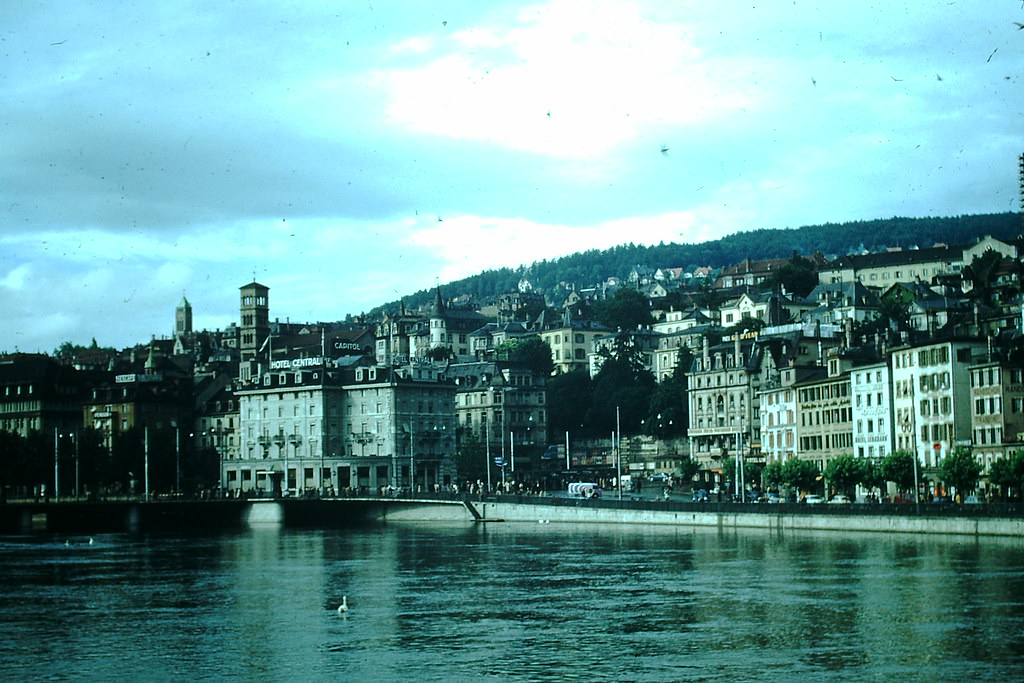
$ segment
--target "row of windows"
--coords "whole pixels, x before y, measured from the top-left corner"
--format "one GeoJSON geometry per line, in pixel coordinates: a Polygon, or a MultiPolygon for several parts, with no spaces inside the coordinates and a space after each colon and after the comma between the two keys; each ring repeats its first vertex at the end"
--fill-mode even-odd
{"type": "Polygon", "coordinates": [[[872,382],[872,374],[874,378],[873,381],[880,384],[883,380],[881,370],[877,370],[873,372],[870,371],[854,373],[854,382],[858,385],[862,383],[862,378],[865,384],[872,382]]]}
{"type": "Polygon", "coordinates": [[[920,414],[924,417],[929,417],[935,415],[939,415],[946,416],[951,414],[952,410],[951,398],[947,396],[946,397],[931,399],[924,399],[919,402],[920,414]]]}
{"type": "MultiPolygon", "coordinates": [[[[974,410],[974,415],[1001,414],[1002,410],[1002,401],[1001,397],[990,397],[986,398],[979,398],[975,399],[974,410]]],[[[1012,400],[1015,402],[1021,402],[1020,398],[1012,400]]]]}
{"type": "Polygon", "coordinates": [[[846,432],[839,432],[828,434],[802,437],[799,439],[800,443],[800,450],[804,452],[837,449],[847,449],[852,448],[852,433],[846,432]]]}
{"type": "Polygon", "coordinates": [[[852,409],[848,407],[843,407],[839,408],[811,410],[801,412],[801,426],[806,427],[822,425],[850,423],[852,419],[852,409]]]}
{"type": "Polygon", "coordinates": [[[806,388],[799,390],[799,402],[804,403],[841,398],[846,398],[849,394],[849,384],[841,382],[806,388]]]}
{"type": "Polygon", "coordinates": [[[874,401],[874,406],[883,406],[883,392],[878,392],[874,394],[869,393],[865,394],[857,394],[855,400],[856,407],[862,407],[862,397],[864,407],[872,407],[874,401]]]}
{"type": "Polygon", "coordinates": [[[792,390],[787,390],[784,392],[773,392],[762,394],[766,402],[766,405],[777,405],[784,402],[789,404],[793,399],[793,394],[792,390]]]}
{"type": "Polygon", "coordinates": [[[931,391],[948,390],[950,387],[950,373],[947,371],[942,373],[922,374],[919,378],[920,391],[931,391]]]}
{"type": "MultiPolygon", "coordinates": [[[[996,386],[1000,384],[1000,375],[999,368],[995,367],[973,371],[971,375],[971,383],[973,387],[996,386]]],[[[1009,370],[1010,378],[1011,383],[1018,384],[1024,383],[1024,369],[1020,368],[1014,368],[1009,370]]]]}
{"type": "Polygon", "coordinates": [[[856,432],[860,434],[868,433],[869,434],[877,432],[884,432],[886,423],[884,418],[878,418],[876,423],[875,419],[857,420],[856,427],[856,432]],[[866,425],[866,432],[864,428],[866,425]]]}
{"type": "Polygon", "coordinates": [[[943,423],[942,424],[922,425],[920,429],[920,435],[921,441],[928,442],[950,441],[953,437],[953,424],[943,423]]]}
{"type": "Polygon", "coordinates": [[[766,436],[769,449],[782,448],[792,448],[794,439],[794,433],[791,429],[784,432],[767,432],[766,436]]]}
{"type": "Polygon", "coordinates": [[[771,427],[794,424],[794,415],[793,410],[785,410],[785,421],[782,420],[781,415],[777,416],[773,413],[768,413],[767,427],[771,427]]]}
{"type": "Polygon", "coordinates": [[[949,349],[946,345],[927,349],[921,349],[917,351],[918,366],[923,367],[938,365],[947,365],[949,362],[949,349]]]}
{"type": "Polygon", "coordinates": [[[887,448],[883,445],[878,445],[876,451],[876,446],[870,445],[866,447],[860,446],[857,450],[859,458],[880,458],[885,457],[888,453],[887,448]]]}
{"type": "Polygon", "coordinates": [[[726,408],[726,402],[730,410],[736,409],[737,403],[740,410],[745,410],[745,394],[739,394],[737,399],[737,394],[729,394],[727,402],[725,396],[721,395],[714,397],[707,397],[706,402],[704,396],[697,396],[696,401],[697,411],[712,410],[719,412],[723,412],[726,408]]]}
{"type": "MultiPolygon", "coordinates": [[[[563,342],[563,336],[559,334],[555,334],[549,338],[552,345],[561,345],[563,342]]],[[[572,338],[574,344],[585,344],[585,338],[582,333],[575,333],[572,338]]],[[[568,333],[564,335],[564,342],[568,344],[570,341],[570,336],[568,333]]]]}

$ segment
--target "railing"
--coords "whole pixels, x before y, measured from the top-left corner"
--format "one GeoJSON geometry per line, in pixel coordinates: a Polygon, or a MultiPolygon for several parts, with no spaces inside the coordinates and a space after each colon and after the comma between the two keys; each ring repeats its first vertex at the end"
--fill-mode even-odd
{"type": "MultiPolygon", "coordinates": [[[[435,501],[439,503],[470,502],[497,502],[529,505],[685,512],[808,515],[931,517],[1024,518],[1024,501],[974,504],[936,503],[817,504],[783,503],[695,502],[628,495],[619,500],[613,492],[606,492],[606,497],[595,499],[568,497],[561,490],[534,495],[503,493],[472,493],[448,491],[411,491],[406,487],[396,489],[372,490],[366,487],[356,487],[326,494],[312,488],[296,496],[289,496],[284,500],[309,500],[342,501],[355,499],[435,501]]],[[[271,491],[253,490],[237,495],[214,489],[194,494],[151,493],[151,500],[155,502],[190,502],[247,499],[264,500],[275,499],[271,491]]],[[[61,496],[59,503],[26,498],[9,497],[0,503],[41,503],[61,505],[86,502],[144,502],[144,496],[113,495],[98,497],[81,497],[61,496]]]]}

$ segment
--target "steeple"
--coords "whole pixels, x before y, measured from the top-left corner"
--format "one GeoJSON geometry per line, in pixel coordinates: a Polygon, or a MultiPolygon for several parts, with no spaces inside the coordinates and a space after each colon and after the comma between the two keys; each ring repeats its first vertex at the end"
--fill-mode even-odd
{"type": "Polygon", "coordinates": [[[439,318],[443,316],[446,311],[439,285],[436,288],[435,299],[431,311],[431,318],[439,318]]]}
{"type": "Polygon", "coordinates": [[[175,314],[175,326],[174,337],[192,334],[192,308],[183,291],[183,296],[176,309],[175,314]]]}

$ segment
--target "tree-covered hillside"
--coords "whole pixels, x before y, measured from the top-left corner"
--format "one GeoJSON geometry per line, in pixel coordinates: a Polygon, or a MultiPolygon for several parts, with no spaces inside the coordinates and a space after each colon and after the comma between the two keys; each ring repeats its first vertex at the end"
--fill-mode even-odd
{"type": "MultiPolygon", "coordinates": [[[[641,265],[653,268],[680,267],[690,270],[698,266],[724,267],[737,263],[748,257],[754,260],[789,257],[795,251],[806,256],[818,251],[830,258],[857,252],[876,252],[895,247],[930,247],[936,244],[967,245],[988,234],[1003,240],[1017,238],[1022,230],[1021,214],[1003,213],[931,218],[894,218],[783,229],[760,229],[737,233],[712,241],[696,244],[674,243],[645,246],[628,243],[606,250],[588,250],[551,260],[544,260],[513,268],[491,270],[441,286],[445,298],[469,295],[479,300],[514,290],[524,276],[541,292],[550,292],[562,282],[584,287],[596,285],[610,276],[625,278],[634,266],[641,265]]],[[[406,306],[413,309],[430,301],[433,291],[425,289],[405,297],[406,306]]],[[[370,312],[398,309],[398,302],[390,302],[370,312]]]]}

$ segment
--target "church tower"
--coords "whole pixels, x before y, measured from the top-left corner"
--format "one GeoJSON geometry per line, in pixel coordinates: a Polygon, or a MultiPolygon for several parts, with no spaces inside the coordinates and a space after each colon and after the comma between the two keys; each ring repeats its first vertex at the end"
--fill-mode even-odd
{"type": "Polygon", "coordinates": [[[258,374],[257,358],[270,333],[268,296],[269,288],[254,281],[240,288],[240,316],[239,337],[240,362],[239,379],[248,380],[258,374]]]}
{"type": "Polygon", "coordinates": [[[192,309],[191,305],[183,294],[182,299],[178,305],[175,312],[175,328],[174,337],[178,338],[190,335],[192,331],[193,322],[192,309]]]}

